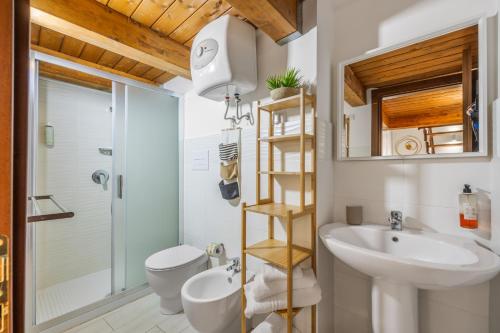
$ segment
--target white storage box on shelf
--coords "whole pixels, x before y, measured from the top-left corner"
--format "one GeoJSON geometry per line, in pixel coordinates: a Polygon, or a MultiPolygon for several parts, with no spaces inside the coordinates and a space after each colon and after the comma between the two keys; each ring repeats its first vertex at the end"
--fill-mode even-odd
{"type": "Polygon", "coordinates": [[[257,82],[256,42],[255,29],[249,24],[229,15],[225,15],[205,26],[197,35],[194,40],[191,52],[191,74],[195,92],[199,95],[218,101],[223,101],[226,96],[243,95],[256,90],[257,82]]]}

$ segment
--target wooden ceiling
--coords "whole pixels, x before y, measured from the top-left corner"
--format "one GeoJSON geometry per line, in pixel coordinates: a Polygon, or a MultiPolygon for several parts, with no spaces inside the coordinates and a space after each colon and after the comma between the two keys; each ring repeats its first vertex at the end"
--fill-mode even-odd
{"type": "Polygon", "coordinates": [[[297,10],[298,0],[104,0],[32,0],[32,48],[61,58],[151,84],[161,84],[178,75],[190,78],[189,63],[189,53],[195,36],[205,25],[223,15],[227,14],[248,21],[245,17],[252,17],[251,24],[261,29],[277,41],[292,35],[297,29],[297,10]]]}
{"type": "Polygon", "coordinates": [[[448,125],[459,125],[463,124],[462,114],[463,110],[462,85],[458,85],[448,86],[435,89],[425,90],[407,94],[389,97],[382,100],[382,116],[384,128],[389,129],[396,129],[422,127],[428,127],[448,125]]]}
{"type": "Polygon", "coordinates": [[[144,83],[155,84],[161,84],[167,82],[176,75],[172,74],[99,47],[82,41],[47,28],[32,23],[31,32],[31,41],[32,49],[85,65],[99,69],[114,69],[116,74],[140,81],[144,83]]]}
{"type": "Polygon", "coordinates": [[[104,91],[111,92],[112,86],[112,81],[85,73],[67,68],[45,62],[40,62],[39,67],[39,72],[41,76],[86,87],[90,88],[104,91]]]}
{"type": "Polygon", "coordinates": [[[171,38],[181,44],[191,47],[194,37],[200,29],[213,20],[224,14],[229,14],[242,17],[227,1],[223,0],[115,0],[95,0],[110,8],[151,29],[171,38]]]}
{"type": "Polygon", "coordinates": [[[354,63],[346,66],[345,75],[345,99],[353,106],[358,106],[366,104],[366,89],[385,87],[458,73],[462,72],[462,58],[465,49],[470,48],[472,52],[473,69],[477,69],[478,53],[478,26],[474,25],[440,36],[420,42],[354,63]]]}

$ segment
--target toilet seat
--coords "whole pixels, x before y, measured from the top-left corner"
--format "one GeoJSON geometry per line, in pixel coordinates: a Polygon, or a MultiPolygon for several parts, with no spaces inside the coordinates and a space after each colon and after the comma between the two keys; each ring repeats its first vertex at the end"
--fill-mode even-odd
{"type": "Polygon", "coordinates": [[[190,264],[202,258],[206,261],[206,253],[201,250],[189,245],[180,245],[160,251],[152,255],[146,259],[145,263],[146,269],[154,271],[163,271],[170,270],[182,267],[190,264]]]}

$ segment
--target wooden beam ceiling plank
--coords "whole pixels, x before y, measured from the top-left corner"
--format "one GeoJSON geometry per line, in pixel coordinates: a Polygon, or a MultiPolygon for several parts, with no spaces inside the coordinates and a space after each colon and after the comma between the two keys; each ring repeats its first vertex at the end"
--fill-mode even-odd
{"type": "Polygon", "coordinates": [[[190,67],[189,63],[190,51],[187,47],[161,35],[150,29],[134,22],[125,16],[106,7],[94,0],[32,0],[31,18],[33,22],[64,33],[70,36],[141,62],[153,67],[186,77],[190,77],[190,67]]]}
{"type": "Polygon", "coordinates": [[[54,79],[87,87],[95,89],[102,90],[110,92],[112,88],[112,81],[95,76],[90,75],[82,72],[77,71],[64,67],[44,62],[41,62],[39,68],[41,77],[42,76],[54,79]]]}
{"type": "Polygon", "coordinates": [[[36,51],[37,51],[56,57],[76,63],[85,66],[106,72],[111,74],[118,75],[123,77],[141,82],[147,84],[156,85],[153,81],[145,79],[141,77],[137,76],[111,68],[104,66],[91,62],[55,51],[38,46],[32,44],[31,48],[36,51]]]}
{"type": "Polygon", "coordinates": [[[364,86],[356,76],[350,67],[348,65],[344,67],[344,99],[353,107],[361,106],[366,105],[367,101],[366,96],[366,89],[364,86]]]}
{"type": "Polygon", "coordinates": [[[146,64],[138,62],[135,66],[130,69],[128,73],[135,76],[141,76],[142,78],[142,75],[152,68],[152,67],[146,64]]]}
{"type": "Polygon", "coordinates": [[[122,57],[119,61],[114,67],[116,70],[124,72],[129,72],[138,62],[132,59],[126,57],[122,57]]]}
{"type": "Polygon", "coordinates": [[[461,60],[455,60],[445,64],[432,65],[428,67],[419,67],[417,66],[406,72],[401,71],[396,74],[389,75],[385,75],[363,80],[364,83],[367,88],[375,88],[398,84],[420,80],[428,79],[433,77],[452,74],[461,72],[461,60]]]}
{"type": "Polygon", "coordinates": [[[115,68],[113,67],[121,60],[122,56],[113,52],[107,51],[105,51],[103,55],[99,58],[98,64],[107,67],[115,68]]]}
{"type": "Polygon", "coordinates": [[[422,127],[427,127],[449,125],[462,125],[461,108],[457,107],[453,109],[448,106],[443,106],[445,107],[429,109],[433,113],[394,117],[388,117],[388,120],[386,124],[387,128],[394,129],[422,127]]]}
{"type": "Polygon", "coordinates": [[[31,24],[31,43],[37,45],[39,44],[40,34],[41,28],[39,25],[35,24],[31,24]]]}
{"type": "Polygon", "coordinates": [[[381,61],[386,61],[389,63],[393,63],[390,61],[398,62],[408,58],[408,53],[411,55],[422,50],[427,53],[429,49],[437,50],[470,43],[478,39],[478,26],[473,26],[427,40],[394,50],[359,62],[355,64],[351,64],[355,72],[369,68],[374,62],[376,67],[381,61]],[[395,60],[391,60],[391,58],[395,58],[395,60]]]}
{"type": "MultiPolygon", "coordinates": [[[[366,70],[358,70],[354,73],[360,78],[370,76],[374,76],[383,73],[395,71],[403,67],[407,67],[412,65],[416,66],[427,63],[430,61],[434,61],[438,62],[441,58],[443,62],[447,62],[448,57],[453,56],[458,56],[462,54],[463,50],[463,45],[454,47],[442,50],[435,52],[428,52],[422,55],[415,55],[405,60],[390,64],[382,65],[366,70]]],[[[476,47],[475,52],[477,56],[478,50],[476,47]]]]}
{"type": "Polygon", "coordinates": [[[297,19],[297,0],[227,0],[229,4],[256,26],[270,36],[273,40],[278,41],[294,33],[298,30],[297,19]]]}
{"type": "Polygon", "coordinates": [[[439,53],[445,51],[452,49],[458,49],[463,50],[464,45],[471,43],[475,44],[477,49],[478,41],[478,36],[474,35],[452,40],[427,47],[420,48],[412,52],[408,52],[397,55],[392,55],[389,53],[384,54],[384,56],[379,56],[379,61],[371,61],[367,63],[364,60],[350,65],[356,73],[363,71],[372,71],[378,68],[407,62],[410,59],[422,56],[436,54],[436,57],[440,57],[439,53]]]}
{"type": "Polygon", "coordinates": [[[420,63],[414,64],[404,65],[398,68],[394,69],[390,71],[377,73],[373,75],[368,72],[356,72],[356,76],[363,82],[365,83],[392,77],[407,73],[413,73],[426,70],[429,68],[435,68],[433,69],[451,67],[451,63],[461,62],[462,52],[459,53],[453,54],[445,57],[434,59],[433,57],[429,60],[420,63]]]}
{"type": "Polygon", "coordinates": [[[141,2],[143,0],[110,0],[107,5],[107,6],[120,13],[128,17],[130,17],[137,8],[141,2]]]}
{"type": "Polygon", "coordinates": [[[53,30],[43,27],[40,32],[40,36],[39,45],[44,47],[50,49],[58,51],[60,48],[62,44],[64,38],[63,34],[53,30]]]}
{"type": "Polygon", "coordinates": [[[191,16],[172,32],[169,36],[174,40],[182,44],[188,41],[197,34],[200,29],[210,22],[223,15],[226,11],[230,9],[230,6],[226,0],[209,0],[202,6],[191,16]]]}
{"type": "Polygon", "coordinates": [[[166,72],[163,73],[163,74],[156,78],[155,77],[155,82],[157,82],[159,84],[163,84],[169,81],[175,77],[175,76],[170,73],[166,72]]]}
{"type": "Polygon", "coordinates": [[[65,36],[62,45],[60,49],[60,52],[70,55],[70,56],[79,57],[81,54],[85,45],[85,42],[79,40],[69,36],[65,36]]]}
{"type": "Polygon", "coordinates": [[[156,68],[151,68],[142,75],[142,77],[149,80],[154,81],[154,79],[160,76],[165,71],[162,71],[156,68]]]}
{"type": "Polygon", "coordinates": [[[172,4],[176,0],[143,0],[139,5],[130,18],[146,26],[151,27],[165,12],[172,4]]]}
{"type": "Polygon", "coordinates": [[[80,58],[87,61],[95,63],[100,59],[105,51],[105,50],[101,48],[91,44],[86,43],[80,55],[80,58]]]}
{"type": "Polygon", "coordinates": [[[168,36],[203,5],[208,1],[206,0],[188,0],[186,1],[175,1],[163,14],[152,26],[152,30],[153,29],[162,33],[168,36]]]}

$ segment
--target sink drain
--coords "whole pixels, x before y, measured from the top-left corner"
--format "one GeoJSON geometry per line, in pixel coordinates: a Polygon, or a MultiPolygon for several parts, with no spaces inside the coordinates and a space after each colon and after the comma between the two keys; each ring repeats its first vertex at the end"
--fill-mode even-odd
{"type": "Polygon", "coordinates": [[[392,241],[394,242],[398,242],[399,241],[398,237],[394,236],[393,238],[392,236],[392,241]]]}

